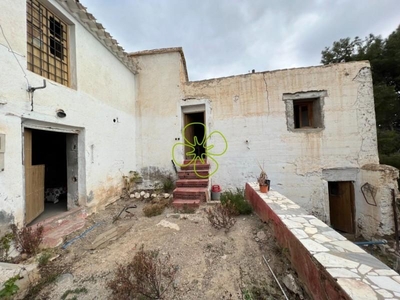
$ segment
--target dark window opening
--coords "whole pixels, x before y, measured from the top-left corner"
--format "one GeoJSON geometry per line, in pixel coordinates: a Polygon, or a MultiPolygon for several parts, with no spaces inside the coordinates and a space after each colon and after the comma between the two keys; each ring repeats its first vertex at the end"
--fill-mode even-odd
{"type": "Polygon", "coordinates": [[[313,104],[315,100],[305,100],[307,101],[301,100],[296,100],[294,101],[293,102],[294,114],[294,118],[295,128],[311,127],[315,127],[313,123],[313,104]]]}
{"type": "Polygon", "coordinates": [[[58,21],[57,21],[52,17],[50,17],[49,20],[49,24],[50,34],[56,37],[57,39],[62,40],[63,27],[61,23],[58,21]]]}
{"type": "Polygon", "coordinates": [[[50,37],[50,53],[54,55],[62,60],[63,60],[63,47],[62,43],[52,37],[50,37]]]}

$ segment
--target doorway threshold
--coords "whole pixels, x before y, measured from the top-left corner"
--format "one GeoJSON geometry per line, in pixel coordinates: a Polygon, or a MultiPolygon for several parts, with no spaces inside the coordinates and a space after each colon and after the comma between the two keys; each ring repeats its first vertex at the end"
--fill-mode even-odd
{"type": "Polygon", "coordinates": [[[54,248],[62,244],[64,237],[74,232],[83,228],[85,224],[87,213],[85,208],[78,207],[62,213],[61,213],[29,226],[43,226],[43,236],[42,247],[47,248],[54,248]]]}

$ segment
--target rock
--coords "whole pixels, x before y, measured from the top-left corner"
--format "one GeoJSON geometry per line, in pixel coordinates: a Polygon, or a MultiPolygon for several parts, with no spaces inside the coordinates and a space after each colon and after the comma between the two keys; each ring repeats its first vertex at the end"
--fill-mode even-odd
{"type": "Polygon", "coordinates": [[[144,190],[143,192],[142,190],[140,193],[141,196],[144,196],[145,194],[144,190]]]}
{"type": "Polygon", "coordinates": [[[135,198],[135,194],[130,194],[130,198],[133,199],[131,198],[135,198]]]}
{"type": "Polygon", "coordinates": [[[282,281],[285,286],[291,291],[296,294],[299,295],[300,299],[303,299],[303,295],[301,290],[297,284],[292,274],[289,274],[285,276],[282,281]]]}
{"type": "Polygon", "coordinates": [[[164,193],[164,195],[163,195],[165,199],[169,198],[170,196],[170,194],[168,193],[164,193]]]}
{"type": "Polygon", "coordinates": [[[180,229],[178,225],[165,220],[163,220],[159,222],[156,226],[160,226],[173,229],[179,231],[180,229]]]}
{"type": "Polygon", "coordinates": [[[390,249],[389,247],[388,252],[393,253],[395,252],[395,249],[391,248],[390,249]]]}
{"type": "Polygon", "coordinates": [[[141,195],[140,197],[140,193],[136,192],[135,194],[135,198],[138,199],[140,199],[141,195]]]}
{"type": "Polygon", "coordinates": [[[21,256],[22,260],[26,260],[28,256],[26,253],[22,253],[21,256]]]}
{"type": "Polygon", "coordinates": [[[227,257],[227,255],[223,255],[223,256],[220,257],[225,260],[227,257]]]}
{"type": "Polygon", "coordinates": [[[258,232],[257,233],[257,238],[262,241],[266,239],[266,235],[264,231],[260,231],[258,232]]]}
{"type": "Polygon", "coordinates": [[[157,194],[153,193],[152,195],[151,193],[151,198],[156,198],[157,196],[157,194]]]}
{"type": "Polygon", "coordinates": [[[178,213],[170,213],[172,214],[167,214],[166,218],[167,217],[168,218],[172,217],[173,218],[179,219],[180,218],[180,214],[178,213]]]}
{"type": "Polygon", "coordinates": [[[150,194],[148,193],[146,193],[143,195],[144,199],[148,199],[150,196],[150,194]]]}
{"type": "Polygon", "coordinates": [[[212,233],[208,233],[208,236],[211,237],[212,237],[212,233]]]}
{"type": "Polygon", "coordinates": [[[255,239],[256,242],[259,242],[260,240],[257,236],[255,239]]]}
{"type": "Polygon", "coordinates": [[[65,285],[69,285],[73,283],[74,276],[73,275],[69,273],[64,273],[66,274],[60,274],[62,275],[58,276],[56,283],[59,284],[65,285]]]}
{"type": "Polygon", "coordinates": [[[187,215],[187,219],[192,222],[196,224],[198,224],[198,223],[202,222],[203,218],[198,216],[191,215],[187,215]]]}

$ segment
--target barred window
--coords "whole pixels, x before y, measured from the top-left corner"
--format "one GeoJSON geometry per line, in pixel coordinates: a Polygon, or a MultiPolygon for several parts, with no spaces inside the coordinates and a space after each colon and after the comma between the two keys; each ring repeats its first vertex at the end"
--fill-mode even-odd
{"type": "Polygon", "coordinates": [[[28,70],[69,87],[69,73],[68,40],[68,25],[38,1],[36,0],[27,0],[27,56],[28,70]]]}

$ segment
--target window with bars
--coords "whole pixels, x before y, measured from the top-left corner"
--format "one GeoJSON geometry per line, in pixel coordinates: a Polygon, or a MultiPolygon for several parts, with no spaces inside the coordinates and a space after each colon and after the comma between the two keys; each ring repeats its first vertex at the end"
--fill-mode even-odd
{"type": "Polygon", "coordinates": [[[68,29],[68,25],[64,22],[56,15],[36,0],[27,0],[27,58],[28,70],[69,87],[69,74],[68,29]]]}

